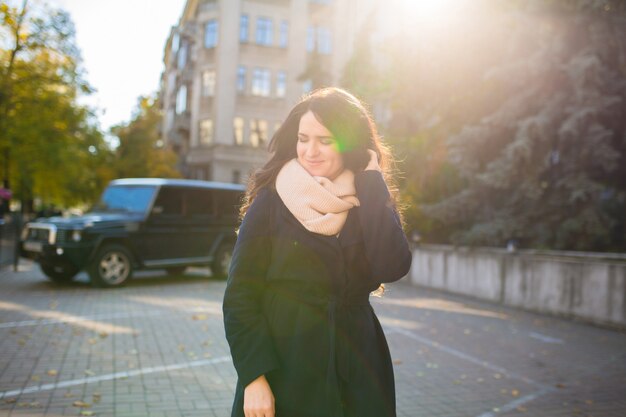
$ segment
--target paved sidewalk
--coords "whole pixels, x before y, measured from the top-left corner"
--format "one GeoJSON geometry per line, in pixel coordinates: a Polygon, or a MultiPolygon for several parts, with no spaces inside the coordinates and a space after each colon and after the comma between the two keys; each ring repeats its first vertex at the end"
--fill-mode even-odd
{"type": "MultiPolygon", "coordinates": [[[[83,274],[73,287],[58,287],[46,281],[35,265],[23,262],[21,272],[0,271],[0,416],[141,416],[162,417],[202,416],[229,417],[236,377],[222,329],[221,304],[225,283],[211,279],[198,269],[178,278],[156,273],[143,275],[124,288],[113,290],[90,289],[83,274]]],[[[385,297],[371,299],[387,335],[394,362],[399,417],[582,416],[626,416],[626,335],[621,332],[515,310],[398,283],[388,285],[385,297]]]]}

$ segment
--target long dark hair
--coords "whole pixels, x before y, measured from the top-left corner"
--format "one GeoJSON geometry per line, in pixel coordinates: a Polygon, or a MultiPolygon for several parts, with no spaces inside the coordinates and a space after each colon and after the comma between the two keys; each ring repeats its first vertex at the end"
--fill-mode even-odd
{"type": "Polygon", "coordinates": [[[299,103],[292,109],[286,119],[270,140],[269,149],[272,155],[264,166],[252,174],[249,179],[245,199],[240,211],[242,218],[260,189],[267,186],[274,189],[276,176],[285,163],[297,156],[296,150],[300,118],[309,111],[313,112],[318,121],[332,133],[339,146],[345,168],[357,173],[365,168],[369,160],[368,149],[374,150],[378,156],[379,164],[395,204],[397,197],[397,190],[392,175],[394,165],[388,148],[382,143],[373,119],[361,101],[345,90],[333,86],[316,90],[303,97],[299,103]]]}

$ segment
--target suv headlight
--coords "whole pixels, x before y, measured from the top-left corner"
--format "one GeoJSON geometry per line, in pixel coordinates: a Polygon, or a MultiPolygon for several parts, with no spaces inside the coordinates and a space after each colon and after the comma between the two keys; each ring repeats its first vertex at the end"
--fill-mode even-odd
{"type": "Polygon", "coordinates": [[[72,241],[77,242],[78,242],[81,240],[82,236],[82,230],[73,230],[71,236],[72,241]]]}

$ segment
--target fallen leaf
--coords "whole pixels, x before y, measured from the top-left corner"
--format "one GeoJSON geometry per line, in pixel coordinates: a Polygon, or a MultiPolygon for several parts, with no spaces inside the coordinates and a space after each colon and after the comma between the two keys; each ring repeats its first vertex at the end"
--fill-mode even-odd
{"type": "Polygon", "coordinates": [[[100,338],[105,338],[109,336],[110,335],[106,332],[103,331],[99,333],[98,334],[100,338]]]}
{"type": "Polygon", "coordinates": [[[207,318],[208,318],[206,314],[196,314],[192,316],[193,321],[194,320],[207,320],[207,318]]]}
{"type": "Polygon", "coordinates": [[[66,398],[70,398],[74,396],[74,394],[70,392],[68,392],[64,394],[65,399],[66,398]]]}
{"type": "Polygon", "coordinates": [[[41,376],[35,375],[34,374],[31,378],[32,381],[40,381],[41,378],[39,377],[41,376]]]}
{"type": "Polygon", "coordinates": [[[520,393],[519,390],[515,389],[511,390],[511,395],[514,397],[518,397],[520,393]]]}
{"type": "Polygon", "coordinates": [[[92,399],[94,403],[96,403],[100,402],[101,398],[101,393],[97,392],[96,392],[92,394],[92,399]]]}
{"type": "Polygon", "coordinates": [[[82,416],[93,416],[95,415],[93,411],[86,410],[82,410],[80,414],[82,416]]]}
{"type": "Polygon", "coordinates": [[[179,344],[178,347],[179,351],[183,352],[185,349],[185,345],[179,344]]]}
{"type": "Polygon", "coordinates": [[[58,373],[58,371],[53,369],[47,371],[47,375],[52,376],[56,376],[58,373]]]}
{"type": "Polygon", "coordinates": [[[71,404],[75,407],[87,408],[91,407],[91,404],[78,400],[80,401],[76,401],[71,404]]]}
{"type": "Polygon", "coordinates": [[[395,360],[394,359],[393,364],[397,365],[402,364],[402,360],[395,360]]]}
{"type": "Polygon", "coordinates": [[[9,398],[4,400],[4,403],[9,404],[11,404],[16,403],[17,399],[18,398],[9,398]]]}
{"type": "Polygon", "coordinates": [[[89,376],[94,376],[97,374],[93,371],[89,370],[85,370],[84,373],[89,376]]]}

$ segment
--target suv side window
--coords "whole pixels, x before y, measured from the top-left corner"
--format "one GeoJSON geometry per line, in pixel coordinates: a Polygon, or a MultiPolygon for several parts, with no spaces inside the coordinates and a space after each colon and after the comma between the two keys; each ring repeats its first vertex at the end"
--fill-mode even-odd
{"type": "Polygon", "coordinates": [[[207,220],[213,218],[215,214],[214,209],[214,198],[213,193],[216,191],[209,189],[189,189],[187,192],[187,216],[193,220],[207,220]]]}
{"type": "Polygon", "coordinates": [[[215,191],[216,209],[217,215],[221,221],[228,222],[232,222],[236,223],[239,215],[239,207],[241,204],[242,193],[223,190],[215,191]]]}
{"type": "Polygon", "coordinates": [[[153,208],[153,214],[161,218],[170,218],[181,217],[184,212],[184,193],[183,189],[170,187],[161,187],[153,208]]]}

